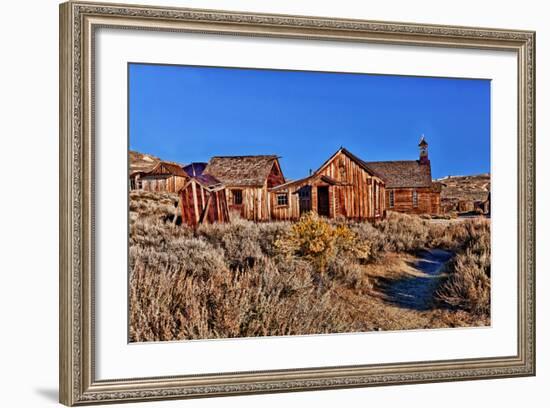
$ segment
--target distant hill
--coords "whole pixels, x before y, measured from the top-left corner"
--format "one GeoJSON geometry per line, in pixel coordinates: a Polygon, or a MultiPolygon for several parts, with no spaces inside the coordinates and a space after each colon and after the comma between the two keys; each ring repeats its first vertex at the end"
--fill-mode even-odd
{"type": "Polygon", "coordinates": [[[153,169],[158,162],[162,161],[166,163],[171,163],[180,166],[184,165],[181,163],[165,160],[149,154],[142,153],[135,151],[129,151],[129,158],[130,174],[137,171],[149,171],[153,169]]]}
{"type": "Polygon", "coordinates": [[[148,154],[145,154],[134,151],[129,151],[129,161],[130,173],[138,171],[148,171],[152,169],[160,160],[159,158],[148,154]]]}
{"type": "Polygon", "coordinates": [[[450,176],[436,180],[434,181],[442,183],[441,202],[443,209],[450,209],[456,206],[459,201],[482,201],[486,200],[490,191],[491,182],[489,173],[465,176],[450,176]]]}

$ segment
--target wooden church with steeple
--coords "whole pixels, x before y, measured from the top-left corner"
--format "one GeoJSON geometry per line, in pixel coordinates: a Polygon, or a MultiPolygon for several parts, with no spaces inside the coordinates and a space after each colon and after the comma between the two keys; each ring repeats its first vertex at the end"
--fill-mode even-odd
{"type": "Polygon", "coordinates": [[[386,210],[416,214],[431,214],[433,215],[441,213],[441,204],[440,200],[441,186],[439,183],[432,183],[431,166],[428,153],[428,143],[423,135],[418,145],[419,149],[419,160],[366,162],[366,164],[385,180],[386,210]]]}

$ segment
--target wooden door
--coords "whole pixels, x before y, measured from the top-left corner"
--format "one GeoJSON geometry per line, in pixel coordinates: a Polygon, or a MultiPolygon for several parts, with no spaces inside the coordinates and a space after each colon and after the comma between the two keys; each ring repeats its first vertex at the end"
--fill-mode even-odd
{"type": "Polygon", "coordinates": [[[318,186],[317,189],[317,204],[318,214],[321,216],[330,217],[329,196],[329,186],[318,186]]]}
{"type": "Polygon", "coordinates": [[[311,211],[312,206],[311,203],[311,186],[304,186],[298,190],[299,200],[299,207],[300,215],[307,212],[311,211]]]}

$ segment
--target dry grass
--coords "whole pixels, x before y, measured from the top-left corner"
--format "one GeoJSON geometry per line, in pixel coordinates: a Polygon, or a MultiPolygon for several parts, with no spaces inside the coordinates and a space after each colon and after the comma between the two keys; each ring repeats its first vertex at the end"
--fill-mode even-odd
{"type": "MultiPolygon", "coordinates": [[[[237,218],[230,224],[205,225],[194,231],[170,222],[176,214],[173,194],[133,192],[130,198],[130,341],[148,341],[331,333],[361,331],[464,326],[478,324],[484,311],[473,311],[469,302],[458,302],[449,310],[443,308],[425,312],[404,309],[386,302],[376,282],[383,277],[398,279],[404,262],[420,249],[435,246],[461,251],[464,260],[459,262],[451,276],[462,276],[470,266],[467,260],[478,249],[475,244],[481,228],[470,229],[465,223],[434,225],[418,217],[390,214],[388,218],[375,224],[348,222],[344,220],[326,221],[310,214],[297,223],[255,223],[237,218]]],[[[451,277],[440,291],[444,294],[447,286],[460,287],[460,279],[451,277]]],[[[456,291],[453,295],[465,297],[464,292],[456,291]]]]}
{"type": "Polygon", "coordinates": [[[132,341],[166,340],[322,333],[345,331],[353,324],[343,302],[338,301],[330,291],[319,294],[312,278],[314,272],[310,263],[297,259],[287,260],[280,257],[268,258],[255,243],[237,233],[217,244],[179,232],[183,229],[166,225],[162,238],[156,232],[164,226],[161,222],[154,223],[150,218],[133,222],[131,227],[133,238],[130,254],[130,306],[130,335],[132,341]],[[148,231],[156,238],[145,237],[137,231],[148,231]],[[239,247],[245,251],[242,256],[237,256],[239,247]]]}
{"type": "Polygon", "coordinates": [[[490,225],[488,221],[484,220],[465,224],[466,234],[462,248],[447,266],[449,277],[441,286],[435,296],[442,302],[452,307],[464,310],[480,316],[490,316],[491,268],[491,256],[490,225]]]}
{"type": "Polygon", "coordinates": [[[130,217],[133,221],[139,217],[149,217],[157,219],[169,220],[173,220],[173,217],[179,215],[178,202],[178,195],[174,193],[160,192],[151,192],[139,190],[130,191],[129,200],[129,207],[130,217]]]}

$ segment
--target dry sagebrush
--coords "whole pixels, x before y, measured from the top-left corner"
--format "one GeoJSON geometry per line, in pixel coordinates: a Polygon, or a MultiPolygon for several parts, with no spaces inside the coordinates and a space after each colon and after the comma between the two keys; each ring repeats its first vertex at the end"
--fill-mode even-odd
{"type": "Polygon", "coordinates": [[[194,238],[189,230],[150,218],[139,218],[131,224],[132,245],[130,252],[130,335],[132,341],[139,341],[305,334],[340,332],[348,330],[353,324],[345,304],[330,290],[320,293],[312,278],[315,272],[311,264],[303,260],[279,256],[269,257],[272,246],[261,239],[266,237],[260,230],[275,237],[288,226],[263,226],[245,221],[232,225],[215,225],[202,228],[194,238]]]}
{"type": "Polygon", "coordinates": [[[151,192],[139,190],[132,190],[129,195],[129,203],[130,219],[134,221],[138,217],[151,217],[164,220],[172,220],[179,215],[178,202],[178,195],[174,193],[160,192],[151,192]]]}
{"type": "Polygon", "coordinates": [[[436,293],[436,297],[442,302],[452,307],[462,309],[478,315],[489,316],[490,312],[491,270],[491,257],[490,224],[487,220],[465,223],[464,230],[466,235],[463,247],[453,259],[447,267],[450,276],[440,287],[436,293]]]}
{"type": "MultiPolygon", "coordinates": [[[[322,219],[313,214],[306,215],[298,222],[255,223],[237,218],[229,224],[203,225],[195,231],[171,222],[177,214],[173,195],[156,193],[134,192],[130,198],[130,336],[132,341],[148,341],[332,333],[371,330],[373,324],[362,317],[368,315],[349,305],[350,300],[378,305],[371,295],[372,282],[365,273],[365,264],[380,261],[387,252],[414,252],[427,247],[441,247],[460,251],[454,262],[451,276],[438,293],[442,302],[464,310],[483,314],[488,300],[489,273],[485,279],[479,271],[490,268],[484,237],[489,228],[460,223],[446,225],[434,225],[418,217],[392,213],[385,219],[374,224],[322,219]]],[[[391,322],[391,329],[403,325],[395,320],[399,314],[392,313],[391,317],[378,317],[374,320],[391,322]]],[[[386,308],[377,305],[378,313],[385,313],[386,308]]]]}

